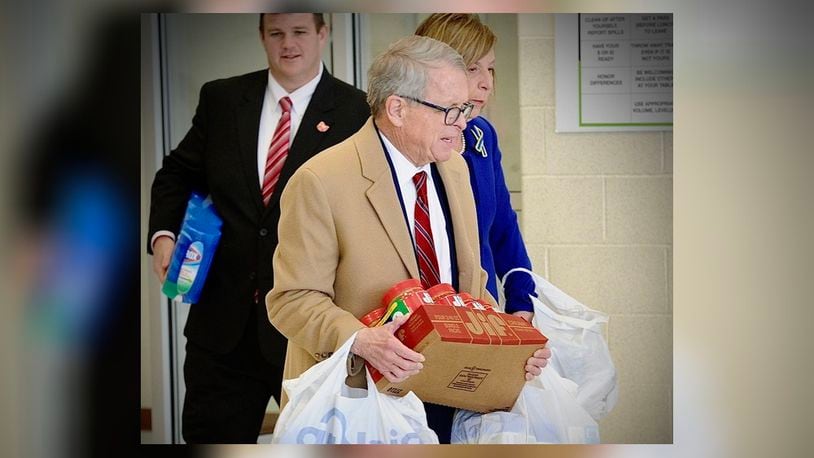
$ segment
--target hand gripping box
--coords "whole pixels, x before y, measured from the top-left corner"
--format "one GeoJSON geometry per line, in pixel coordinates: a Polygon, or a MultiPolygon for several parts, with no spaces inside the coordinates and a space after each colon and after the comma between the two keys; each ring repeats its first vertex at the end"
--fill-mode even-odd
{"type": "Polygon", "coordinates": [[[369,364],[368,369],[380,392],[403,397],[411,390],[423,401],[480,412],[511,410],[525,382],[525,363],[535,350],[544,346],[548,339],[522,318],[493,311],[433,304],[422,306],[412,312],[409,318],[396,332],[396,337],[408,347],[424,355],[426,359],[420,373],[400,383],[391,383],[369,364]]]}

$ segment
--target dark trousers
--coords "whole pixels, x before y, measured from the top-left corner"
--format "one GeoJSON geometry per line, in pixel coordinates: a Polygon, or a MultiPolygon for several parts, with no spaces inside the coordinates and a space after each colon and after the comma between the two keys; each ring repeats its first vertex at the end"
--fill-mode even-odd
{"type": "Polygon", "coordinates": [[[244,334],[236,348],[225,354],[216,354],[188,341],[186,347],[186,358],[184,364],[184,374],[186,389],[182,417],[182,432],[186,443],[256,443],[268,403],[273,394],[279,403],[282,378],[282,368],[271,365],[261,354],[257,336],[257,323],[253,313],[244,334]]]}
{"type": "Polygon", "coordinates": [[[424,402],[424,407],[427,415],[428,425],[437,435],[440,443],[443,444],[450,444],[452,423],[455,409],[451,407],[424,402]]]}

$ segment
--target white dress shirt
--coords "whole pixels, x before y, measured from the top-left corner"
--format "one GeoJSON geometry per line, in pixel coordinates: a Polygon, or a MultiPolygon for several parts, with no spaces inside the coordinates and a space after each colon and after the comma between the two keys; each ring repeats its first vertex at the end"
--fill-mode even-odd
{"type": "Polygon", "coordinates": [[[268,71],[268,84],[265,92],[259,127],[257,153],[258,180],[262,189],[268,150],[275,130],[282,115],[282,109],[278,101],[287,95],[291,99],[292,105],[290,116],[291,121],[290,130],[290,140],[292,144],[300,125],[304,113],[322,76],[323,68],[320,63],[319,71],[316,77],[289,94],[273,77],[268,71]]]}
{"type": "Polygon", "coordinates": [[[413,164],[380,132],[380,134],[395,171],[414,245],[415,245],[414,222],[414,210],[417,197],[417,193],[413,178],[416,173],[423,171],[427,173],[427,197],[429,205],[430,222],[441,282],[452,284],[452,270],[449,240],[447,236],[445,217],[436,190],[430,164],[418,167],[413,164]]]}

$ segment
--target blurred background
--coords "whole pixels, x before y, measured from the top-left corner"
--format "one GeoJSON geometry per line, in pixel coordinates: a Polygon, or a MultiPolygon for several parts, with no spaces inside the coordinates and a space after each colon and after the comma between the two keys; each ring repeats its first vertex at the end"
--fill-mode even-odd
{"type": "MultiPolygon", "coordinates": [[[[811,204],[814,164],[810,144],[813,68],[812,6],[757,2],[651,2],[646,11],[674,13],[674,133],[556,134],[551,130],[553,33],[548,13],[599,12],[643,12],[640,2],[446,2],[418,2],[416,11],[477,11],[514,17],[516,52],[498,50],[498,58],[517,58],[517,146],[508,147],[500,124],[502,147],[520,153],[506,165],[536,269],[583,302],[612,314],[608,336],[622,384],[619,406],[601,425],[603,441],[660,445],[522,448],[533,455],[618,456],[807,456],[807,418],[812,406],[812,361],[808,339],[814,320],[807,284],[812,277],[814,219],[811,204]],[[551,202],[574,204],[579,210],[550,207],[551,202]],[[581,240],[562,239],[577,233],[581,240]]],[[[139,408],[157,409],[155,375],[155,316],[167,312],[148,269],[135,261],[143,258],[143,237],[134,229],[142,190],[155,171],[145,164],[145,149],[154,161],[157,149],[145,144],[144,48],[144,12],[224,11],[219,3],[70,2],[36,1],[4,5],[0,21],[0,179],[6,189],[0,195],[3,297],[0,407],[3,456],[103,456],[141,442],[139,408]]],[[[296,8],[315,11],[363,11],[367,14],[395,13],[401,5],[383,2],[375,11],[357,2],[301,2],[296,8]]],[[[229,11],[286,10],[295,6],[281,2],[234,2],[229,11]]],[[[223,456],[271,452],[266,448],[223,448],[194,452],[223,456]]],[[[463,450],[446,447],[444,455],[494,453],[489,447],[463,450]]],[[[499,88],[493,105],[513,96],[499,88]]],[[[283,449],[291,457],[315,452],[283,449]]],[[[201,82],[188,81],[194,95],[201,82]]]]}

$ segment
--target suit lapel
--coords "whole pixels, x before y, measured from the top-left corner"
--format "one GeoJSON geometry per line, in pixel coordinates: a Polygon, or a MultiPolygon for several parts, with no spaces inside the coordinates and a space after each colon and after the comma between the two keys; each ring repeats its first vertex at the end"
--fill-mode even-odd
{"type": "Polygon", "coordinates": [[[384,155],[381,143],[370,118],[360,131],[363,135],[357,136],[356,145],[358,155],[362,169],[362,175],[373,183],[365,193],[376,214],[409,274],[414,278],[419,278],[417,265],[412,240],[406,226],[402,208],[397,195],[390,168],[384,155]]]}
{"type": "Polygon", "coordinates": [[[259,212],[263,207],[258,172],[257,146],[259,128],[265,90],[267,85],[268,70],[257,72],[248,83],[242,99],[238,105],[236,114],[239,143],[239,154],[245,176],[245,183],[248,187],[251,198],[259,212]]]}
{"type": "Polygon", "coordinates": [[[468,180],[468,176],[463,176],[462,171],[466,168],[466,164],[458,164],[457,161],[464,162],[461,156],[453,156],[447,162],[437,163],[437,168],[442,179],[448,202],[454,234],[456,255],[458,265],[459,289],[464,292],[467,288],[475,294],[479,293],[477,286],[474,282],[477,273],[475,263],[475,254],[472,247],[477,247],[478,240],[472,240],[466,235],[470,232],[477,234],[476,226],[471,232],[467,230],[467,224],[476,224],[476,220],[467,221],[465,215],[471,212],[474,217],[474,208],[467,212],[464,206],[468,201],[462,193],[470,192],[465,184],[468,180]]]}
{"type": "MultiPolygon", "coordinates": [[[[318,147],[327,134],[327,129],[324,133],[317,129],[317,125],[322,121],[328,126],[334,125],[333,112],[336,98],[332,76],[328,73],[327,69],[323,69],[322,77],[315,90],[311,100],[303,116],[289,153],[289,159],[294,158],[294,162],[301,161],[290,169],[289,175],[314,154],[319,151],[318,147]]],[[[284,174],[288,164],[284,168],[284,174]]]]}
{"type": "MultiPolygon", "coordinates": [[[[314,155],[323,149],[319,146],[329,131],[322,132],[316,128],[321,121],[329,126],[333,125],[335,100],[333,78],[327,70],[323,68],[322,76],[306,109],[299,126],[296,135],[291,144],[288,155],[281,171],[279,181],[276,188],[282,190],[289,179],[299,167],[314,155]]],[[[267,212],[279,206],[281,192],[274,191],[268,206],[267,212]]]]}

